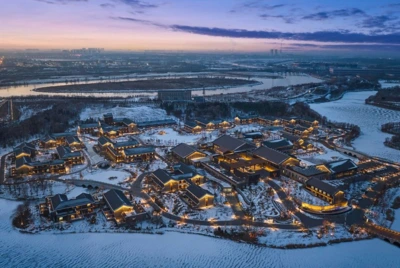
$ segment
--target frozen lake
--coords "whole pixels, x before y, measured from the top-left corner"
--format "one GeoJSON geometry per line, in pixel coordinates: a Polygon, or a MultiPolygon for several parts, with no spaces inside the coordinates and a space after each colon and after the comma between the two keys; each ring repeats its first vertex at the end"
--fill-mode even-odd
{"type": "Polygon", "coordinates": [[[18,203],[17,202],[0,199],[0,267],[295,267],[299,268],[306,267],[398,267],[398,258],[399,248],[377,239],[351,243],[344,243],[332,246],[297,250],[283,250],[264,248],[196,235],[169,233],[162,235],[126,234],[80,234],[58,235],[51,234],[31,235],[22,234],[12,229],[10,225],[10,215],[18,203]]]}
{"type": "Polygon", "coordinates": [[[365,104],[365,99],[377,92],[375,91],[364,91],[362,92],[353,92],[345,94],[343,98],[339,100],[331,102],[315,104],[310,104],[311,108],[332,121],[346,122],[358,125],[361,129],[361,135],[352,143],[356,150],[366,153],[370,155],[385,158],[394,161],[400,162],[400,151],[384,146],[383,143],[387,137],[391,137],[391,135],[384,133],[380,131],[381,125],[388,122],[400,121],[400,112],[392,110],[380,108],[375,106],[365,104]]]}

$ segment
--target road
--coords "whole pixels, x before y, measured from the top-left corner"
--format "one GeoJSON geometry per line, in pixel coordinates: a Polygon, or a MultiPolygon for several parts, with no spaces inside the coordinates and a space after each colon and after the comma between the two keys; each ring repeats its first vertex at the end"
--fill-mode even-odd
{"type": "Polygon", "coordinates": [[[2,156],[1,155],[0,166],[0,184],[5,183],[6,183],[5,172],[5,161],[6,157],[10,154],[6,154],[2,156]]]}
{"type": "Polygon", "coordinates": [[[300,212],[295,204],[287,195],[279,185],[272,180],[270,179],[269,179],[265,181],[275,190],[275,191],[285,207],[286,207],[288,211],[294,214],[306,227],[310,228],[322,225],[324,220],[320,219],[313,218],[305,214],[300,212]]]}

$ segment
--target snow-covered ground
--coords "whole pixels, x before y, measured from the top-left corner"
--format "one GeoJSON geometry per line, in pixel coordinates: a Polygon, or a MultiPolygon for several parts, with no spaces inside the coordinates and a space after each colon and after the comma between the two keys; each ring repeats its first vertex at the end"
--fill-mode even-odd
{"type": "Polygon", "coordinates": [[[379,80],[379,82],[380,84],[383,89],[388,88],[394,87],[396,86],[400,86],[400,81],[391,81],[379,80]]]}
{"type": "MultiPolygon", "coordinates": [[[[81,233],[65,235],[56,235],[48,233],[33,235],[22,234],[12,228],[10,217],[19,202],[9,201],[0,199],[0,235],[2,239],[0,247],[1,256],[0,261],[0,267],[51,267],[55,266],[64,267],[70,266],[79,267],[124,267],[128,264],[132,267],[206,267],[229,267],[233,266],[244,267],[321,267],[321,263],[326,267],[398,267],[398,248],[388,243],[377,239],[358,242],[346,243],[323,247],[294,250],[283,250],[259,247],[251,245],[202,236],[171,232],[162,235],[102,233],[81,233]]],[[[278,235],[271,234],[264,239],[279,240],[278,235]]]]}
{"type": "MultiPolygon", "coordinates": [[[[280,203],[279,196],[275,195],[270,196],[268,192],[267,193],[268,186],[265,182],[261,181],[256,185],[251,185],[247,188],[242,191],[250,201],[254,203],[254,207],[251,207],[250,210],[255,219],[259,220],[263,220],[270,217],[276,217],[280,215],[279,208],[275,205],[274,200],[278,200],[280,203]]],[[[247,207],[245,202],[242,202],[243,206],[247,207]]]]}
{"type": "Polygon", "coordinates": [[[218,130],[210,132],[206,132],[197,134],[190,134],[184,132],[180,133],[172,128],[168,127],[164,127],[166,128],[161,128],[149,130],[144,133],[140,135],[142,141],[153,145],[174,146],[181,143],[193,144],[201,140],[203,142],[211,141],[217,138],[219,132],[218,130]]]}
{"type": "Polygon", "coordinates": [[[383,143],[387,137],[392,136],[380,131],[381,125],[388,122],[400,121],[400,112],[392,110],[380,108],[375,106],[365,104],[365,99],[377,92],[375,91],[366,91],[364,92],[353,92],[345,94],[343,98],[337,101],[314,104],[310,104],[311,108],[313,109],[330,120],[340,122],[346,122],[358,125],[361,129],[361,135],[352,143],[356,150],[372,155],[388,159],[399,162],[400,160],[400,155],[399,151],[385,146],[383,143]]]}
{"type": "Polygon", "coordinates": [[[315,143],[315,147],[316,146],[322,149],[320,150],[322,151],[318,152],[304,153],[296,156],[301,159],[305,159],[315,164],[319,164],[324,163],[335,160],[344,159],[349,159],[349,158],[356,162],[359,161],[356,159],[351,157],[334,150],[332,150],[319,143],[315,143]]]}
{"type": "Polygon", "coordinates": [[[25,120],[37,114],[38,113],[51,109],[53,107],[51,104],[50,106],[40,109],[33,109],[26,106],[20,107],[19,110],[21,114],[20,118],[18,119],[21,121],[25,120]]]}
{"type": "MultiPolygon", "coordinates": [[[[99,181],[100,182],[117,185],[122,183],[131,176],[129,172],[119,170],[115,170],[111,169],[107,170],[98,169],[96,170],[91,170],[93,171],[88,170],[82,171],[82,179],[87,180],[99,181]]],[[[73,175],[67,175],[60,177],[63,179],[81,179],[80,174],[77,174],[73,175]]]]}
{"type": "Polygon", "coordinates": [[[90,118],[102,118],[104,114],[108,113],[112,113],[115,118],[128,118],[136,122],[151,120],[160,120],[168,118],[172,118],[171,116],[167,116],[166,111],[162,109],[146,106],[142,106],[122,107],[118,106],[113,108],[105,108],[99,105],[94,107],[84,109],[80,115],[80,119],[83,120],[90,118]]]}

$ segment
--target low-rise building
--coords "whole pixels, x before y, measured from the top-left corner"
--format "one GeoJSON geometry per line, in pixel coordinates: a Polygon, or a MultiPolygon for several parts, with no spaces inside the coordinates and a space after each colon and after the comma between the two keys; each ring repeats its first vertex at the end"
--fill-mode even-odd
{"type": "Polygon", "coordinates": [[[331,204],[341,204],[346,201],[344,196],[344,192],[339,190],[338,188],[316,178],[310,178],[312,179],[307,180],[305,184],[307,190],[308,190],[316,196],[330,203],[331,204]]]}
{"type": "Polygon", "coordinates": [[[191,207],[196,208],[202,208],[207,207],[213,205],[214,201],[214,195],[213,195],[208,191],[196,185],[192,184],[186,188],[186,189],[183,196],[183,200],[187,202],[191,207]]]}
{"type": "Polygon", "coordinates": [[[70,199],[64,194],[57,194],[51,197],[46,198],[46,206],[48,210],[48,214],[54,222],[68,221],[72,221],[82,219],[86,216],[95,213],[96,203],[94,199],[91,195],[86,193],[82,193],[74,199],[70,199]]]}
{"type": "Polygon", "coordinates": [[[236,152],[241,152],[250,150],[255,148],[256,146],[253,144],[246,142],[246,141],[235,138],[228,135],[224,135],[220,137],[213,141],[213,148],[215,152],[222,155],[235,153],[236,152]]]}
{"type": "Polygon", "coordinates": [[[206,154],[196,149],[192,146],[188,145],[184,143],[182,143],[171,149],[171,154],[181,162],[183,162],[187,164],[192,164],[193,162],[192,161],[197,159],[206,157],[206,154]]]}
{"type": "Polygon", "coordinates": [[[110,211],[105,210],[105,214],[107,219],[110,220],[114,220],[119,224],[125,221],[126,216],[131,214],[134,210],[134,206],[131,202],[122,191],[114,189],[113,189],[103,194],[103,198],[107,207],[108,207],[110,211]]]}
{"type": "Polygon", "coordinates": [[[263,145],[269,148],[280,151],[286,153],[288,153],[292,151],[293,149],[293,143],[286,139],[278,139],[276,140],[270,140],[262,142],[262,146],[263,145]]]}
{"type": "Polygon", "coordinates": [[[12,174],[17,176],[22,175],[35,175],[48,173],[53,174],[57,173],[58,174],[63,174],[66,172],[65,165],[65,161],[60,159],[51,161],[41,162],[38,161],[32,162],[31,158],[25,156],[16,160],[16,164],[15,169],[12,170],[12,174]]]}
{"type": "Polygon", "coordinates": [[[100,134],[101,127],[99,122],[95,123],[90,123],[80,124],[78,127],[78,133],[81,134],[85,134],[98,135],[99,132],[100,134]]]}
{"type": "Polygon", "coordinates": [[[13,149],[13,152],[16,160],[17,159],[24,157],[33,157],[36,155],[37,151],[36,147],[33,143],[27,142],[25,142],[20,144],[13,149]]]}
{"type": "Polygon", "coordinates": [[[343,159],[345,160],[338,160],[327,163],[322,165],[318,165],[317,168],[329,172],[331,180],[332,179],[338,179],[355,175],[358,171],[358,167],[352,160],[348,159],[343,159]]]}
{"type": "Polygon", "coordinates": [[[59,159],[64,160],[66,164],[71,165],[76,165],[83,164],[84,162],[84,158],[81,151],[72,151],[70,147],[60,146],[56,148],[57,153],[59,157],[59,159]]]}

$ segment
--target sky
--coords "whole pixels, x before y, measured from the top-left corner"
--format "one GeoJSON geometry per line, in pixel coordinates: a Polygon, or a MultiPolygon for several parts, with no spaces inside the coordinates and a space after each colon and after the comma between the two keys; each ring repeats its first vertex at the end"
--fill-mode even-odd
{"type": "Polygon", "coordinates": [[[277,1],[273,0],[111,0],[0,0],[0,49],[69,49],[87,47],[100,47],[109,50],[178,50],[209,51],[263,51],[271,49],[298,50],[348,49],[373,49],[400,51],[400,0],[326,0],[322,1],[308,0],[277,1]]]}

